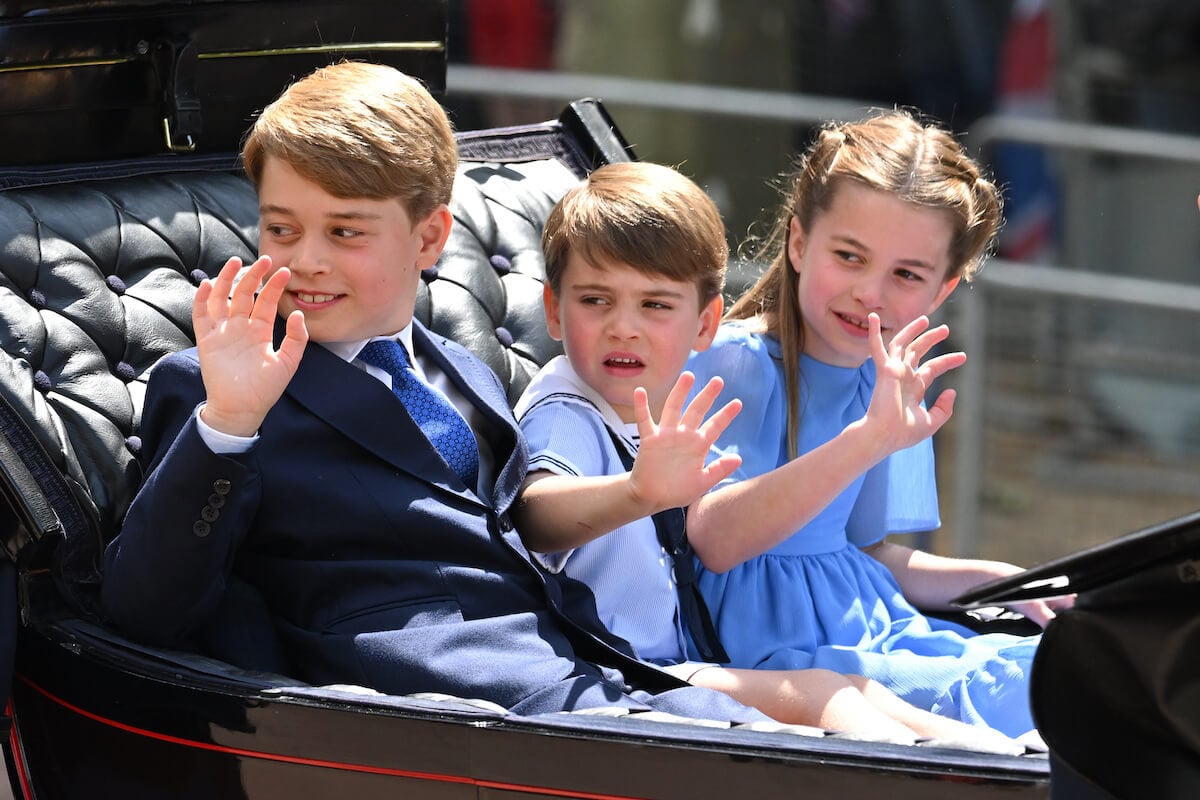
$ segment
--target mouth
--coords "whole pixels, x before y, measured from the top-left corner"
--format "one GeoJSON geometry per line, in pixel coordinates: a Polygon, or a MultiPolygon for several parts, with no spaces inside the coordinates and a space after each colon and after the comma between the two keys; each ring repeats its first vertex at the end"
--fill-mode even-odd
{"type": "Polygon", "coordinates": [[[645,365],[642,360],[634,356],[622,355],[614,355],[606,358],[603,362],[605,368],[617,371],[635,370],[643,368],[645,365]]]}
{"type": "Polygon", "coordinates": [[[311,293],[299,291],[293,291],[292,294],[300,304],[307,305],[319,305],[331,302],[336,299],[340,295],[332,294],[325,294],[311,293]]]}
{"type": "MultiPolygon", "coordinates": [[[[833,314],[850,332],[857,334],[866,335],[869,330],[868,318],[834,311],[833,314]]],[[[881,326],[881,331],[884,337],[887,337],[888,328],[881,326]]]]}

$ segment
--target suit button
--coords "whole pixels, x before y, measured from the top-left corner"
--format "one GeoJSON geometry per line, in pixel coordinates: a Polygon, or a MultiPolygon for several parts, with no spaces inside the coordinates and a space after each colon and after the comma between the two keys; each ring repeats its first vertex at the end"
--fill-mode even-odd
{"type": "Polygon", "coordinates": [[[207,501],[208,505],[209,506],[215,509],[221,509],[226,503],[226,496],[215,494],[210,495],[207,501]]]}
{"type": "Polygon", "coordinates": [[[193,526],[193,533],[198,537],[202,538],[208,536],[211,531],[211,527],[209,523],[198,519],[193,526]]]}
{"type": "Polygon", "coordinates": [[[220,514],[218,510],[210,506],[204,506],[201,511],[201,518],[204,522],[209,523],[215,522],[218,518],[220,514]]]}
{"type": "Polygon", "coordinates": [[[499,516],[499,521],[500,527],[503,532],[509,532],[513,530],[514,526],[509,515],[507,513],[499,516]]]}
{"type": "Polygon", "coordinates": [[[213,484],[213,489],[216,494],[221,495],[226,495],[230,493],[231,489],[231,484],[229,480],[225,479],[216,479],[213,484]]]}

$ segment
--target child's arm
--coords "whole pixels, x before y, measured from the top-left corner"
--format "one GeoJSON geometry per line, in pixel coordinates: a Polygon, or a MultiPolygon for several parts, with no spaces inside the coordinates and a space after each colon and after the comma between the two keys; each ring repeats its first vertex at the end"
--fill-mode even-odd
{"type": "Polygon", "coordinates": [[[551,553],[573,549],[629,523],[668,508],[685,507],[731,474],[740,463],[740,458],[729,454],[706,464],[713,444],[741,408],[736,400],[704,420],[724,384],[716,377],[684,408],[683,403],[695,380],[691,373],[683,372],[668,397],[657,425],[651,417],[646,391],[637,388],[634,400],[640,443],[632,471],[618,475],[581,477],[535,471],[528,476],[514,511],[518,528],[527,547],[536,552],[551,553]]]}
{"type": "Polygon", "coordinates": [[[269,257],[263,256],[254,262],[235,285],[234,281],[242,265],[240,259],[232,258],[225,264],[215,280],[204,280],[197,289],[193,309],[193,325],[206,396],[200,415],[206,425],[225,434],[248,437],[255,434],[269,411],[282,394],[297,369],[308,338],[302,315],[298,310],[288,317],[285,338],[277,352],[273,346],[273,329],[280,298],[290,278],[290,271],[285,266],[273,273],[256,297],[255,293],[272,264],[269,257]]]}
{"type": "MultiPolygon", "coordinates": [[[[863,550],[888,568],[896,578],[907,600],[921,610],[936,611],[953,609],[949,601],[964,592],[985,582],[1018,573],[1023,568],[1004,562],[976,559],[965,559],[939,556],[884,540],[863,550]]],[[[1071,597],[1048,600],[1036,600],[1013,604],[1012,608],[1043,627],[1054,617],[1056,611],[1069,607],[1074,602],[1071,597]]]]}
{"type": "Polygon", "coordinates": [[[936,378],[966,362],[963,353],[945,354],[920,363],[930,349],[949,335],[945,325],[927,331],[929,320],[922,316],[905,327],[885,347],[877,314],[869,315],[869,338],[878,378],[867,414],[827,443],[767,473],[723,487],[699,499],[688,510],[688,536],[699,558],[710,571],[723,572],[777,545],[803,527],[863,473],[894,452],[916,444],[938,430],[951,417],[955,395],[951,388],[943,392],[928,410],[921,404],[929,387],[936,378]]]}

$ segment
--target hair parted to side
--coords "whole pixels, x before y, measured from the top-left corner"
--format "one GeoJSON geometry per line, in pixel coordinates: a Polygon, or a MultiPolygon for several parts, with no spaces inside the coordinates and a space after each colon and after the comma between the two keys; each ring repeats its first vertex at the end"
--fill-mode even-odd
{"type": "Polygon", "coordinates": [[[770,264],[758,281],[729,309],[725,319],[755,319],[780,341],[789,401],[788,424],[789,454],[794,459],[799,426],[799,361],[804,342],[798,295],[798,276],[789,260],[787,245],[790,221],[794,216],[807,233],[818,216],[831,208],[837,188],[850,180],[921,207],[945,211],[952,226],[948,273],[943,279],[961,278],[969,281],[982,266],[998,234],[1003,221],[1000,191],[948,130],[921,120],[906,110],[880,111],[857,122],[828,122],[820,128],[813,143],[797,160],[796,167],[783,190],[784,199],[770,231],[756,254],[770,264]]]}
{"type": "Polygon", "coordinates": [[[556,294],[560,291],[562,277],[571,253],[576,253],[595,266],[601,259],[624,264],[644,273],[696,284],[702,304],[716,298],[723,290],[729,252],[723,222],[715,203],[697,184],[673,168],[648,162],[622,162],[599,167],[557,203],[544,225],[542,241],[548,284],[556,294]]]}
{"type": "Polygon", "coordinates": [[[340,198],[399,199],[413,221],[426,217],[435,207],[449,202],[457,165],[457,148],[451,125],[443,108],[418,80],[386,65],[347,61],[318,69],[288,87],[277,99],[265,108],[249,132],[243,146],[243,162],[246,173],[257,187],[267,158],[278,158],[329,193],[340,198]]]}

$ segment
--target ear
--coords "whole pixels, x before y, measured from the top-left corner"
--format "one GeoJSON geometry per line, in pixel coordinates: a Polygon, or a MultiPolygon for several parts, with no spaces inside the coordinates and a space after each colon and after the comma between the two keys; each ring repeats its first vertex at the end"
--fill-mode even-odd
{"type": "Polygon", "coordinates": [[[959,277],[954,277],[943,282],[927,314],[931,314],[940,307],[961,281],[959,277]]]}
{"type": "Polygon", "coordinates": [[[691,349],[698,352],[708,349],[716,334],[723,312],[724,301],[722,296],[718,295],[701,309],[700,318],[700,328],[691,349]]]}
{"type": "Polygon", "coordinates": [[[787,241],[787,251],[790,264],[795,272],[799,273],[806,241],[805,233],[797,216],[793,215],[789,223],[789,233],[787,241]]]}
{"type": "Polygon", "coordinates": [[[543,285],[543,302],[545,313],[547,329],[551,338],[557,341],[562,341],[562,329],[560,317],[560,308],[559,299],[548,282],[543,285]]]}
{"type": "Polygon", "coordinates": [[[417,257],[417,267],[418,271],[430,268],[437,262],[448,239],[453,223],[453,217],[447,205],[443,204],[437,207],[423,220],[418,223],[416,232],[420,238],[420,247],[417,257]]]}

